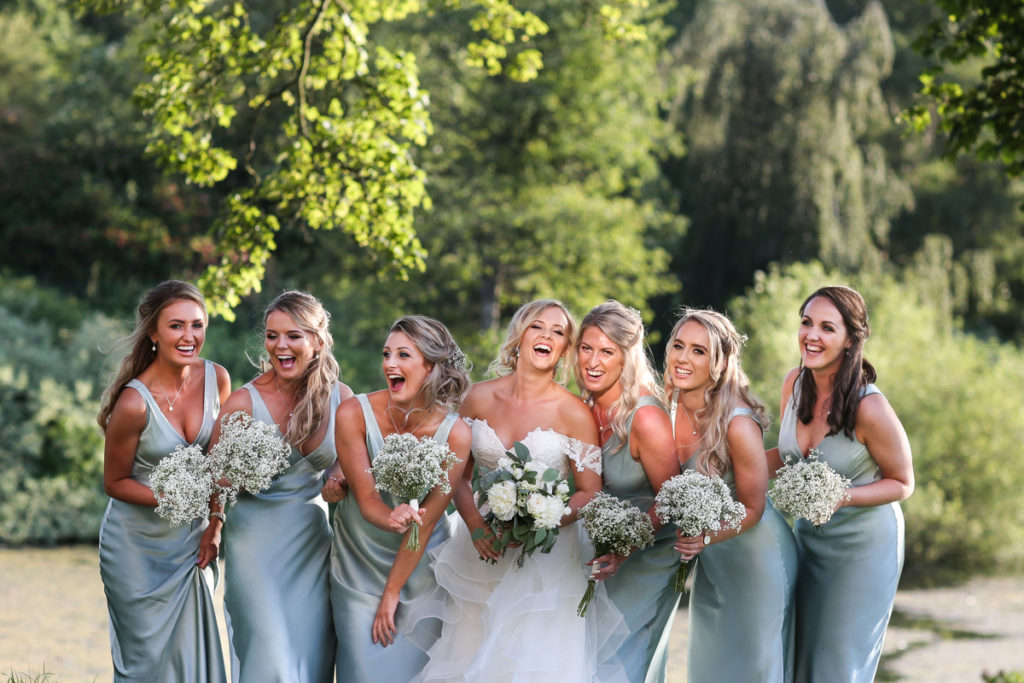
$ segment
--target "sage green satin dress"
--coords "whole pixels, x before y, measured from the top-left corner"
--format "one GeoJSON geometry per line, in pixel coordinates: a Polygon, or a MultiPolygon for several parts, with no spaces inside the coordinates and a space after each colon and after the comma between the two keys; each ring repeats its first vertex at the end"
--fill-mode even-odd
{"type": "MultiPolygon", "coordinates": [[[[618,654],[631,683],[664,682],[666,678],[666,659],[671,629],[680,598],[673,585],[673,577],[680,560],[679,553],[674,550],[675,530],[672,525],[665,525],[656,533],[654,545],[633,553],[612,577],[603,582],[609,597],[625,618],[629,633],[618,654]]],[[[630,438],[621,443],[617,436],[613,435],[602,447],[604,490],[646,512],[653,504],[655,493],[640,462],[634,460],[630,453],[630,438]]],[[[654,404],[663,410],[663,405],[654,396],[641,396],[636,409],[654,404]]],[[[627,435],[636,414],[635,410],[626,424],[627,435]]]]}
{"type": "MultiPolygon", "coordinates": [[[[335,462],[334,417],[341,399],[337,385],[331,394],[327,414],[329,421],[322,443],[304,457],[293,447],[287,469],[277,476],[269,488],[255,494],[243,492],[227,512],[224,530],[226,584],[225,605],[231,649],[232,681],[246,683],[329,683],[334,677],[334,632],[330,607],[329,564],[331,534],[325,501],[321,497],[323,471],[335,462]]],[[[269,424],[275,423],[255,386],[245,384],[252,400],[252,419],[269,424]]]]}
{"type": "MultiPolygon", "coordinates": [[[[436,589],[437,585],[426,554],[450,537],[450,522],[443,513],[429,538],[420,538],[426,545],[424,554],[402,589],[395,619],[398,632],[393,643],[385,647],[372,642],[371,629],[387,578],[405,536],[382,530],[363,519],[354,495],[348,495],[337,506],[333,519],[334,539],[331,555],[331,599],[337,636],[336,657],[340,681],[355,683],[368,682],[404,683],[412,679],[427,662],[426,652],[409,641],[404,617],[409,602],[436,589]]],[[[361,394],[356,397],[362,407],[366,426],[366,443],[371,463],[385,442],[366,395],[361,394]]],[[[416,641],[428,647],[440,635],[441,621],[431,617],[418,622],[413,631],[416,641]]],[[[435,441],[446,444],[457,415],[453,413],[446,416],[433,436],[435,441]]],[[[386,504],[393,507],[401,502],[382,490],[381,495],[386,504]]]]}
{"type": "MultiPolygon", "coordinates": [[[[100,528],[99,549],[100,572],[108,605],[114,682],[225,682],[225,670],[212,596],[217,577],[215,561],[202,571],[196,564],[201,537],[209,522],[200,518],[187,525],[172,527],[156,513],[155,508],[110,499],[100,528]]],[[[190,446],[168,421],[147,388],[135,378],[126,385],[140,394],[146,402],[147,418],[132,467],[132,479],[150,487],[149,477],[158,463],[178,446],[190,446]]],[[[203,423],[193,443],[207,447],[220,405],[214,364],[204,360],[203,423]]]]}
{"type": "MultiPolygon", "coordinates": [[[[904,519],[900,506],[894,502],[877,506],[840,508],[826,524],[816,527],[805,519],[796,519],[795,528],[800,560],[796,597],[796,681],[868,682],[874,680],[904,560],[904,519]]],[[[852,480],[851,487],[864,486],[880,479],[879,469],[863,444],[840,433],[825,437],[817,447],[822,453],[821,458],[840,474],[852,480]]],[[[782,458],[803,457],[796,436],[796,405],[799,389],[799,379],[784,414],[780,428],[779,448],[782,458]]],[[[867,385],[864,396],[881,392],[873,385],[867,385]]]]}
{"type": "MultiPolygon", "coordinates": [[[[697,557],[692,569],[693,579],[689,602],[688,681],[713,681],[779,683],[791,681],[793,676],[793,601],[798,565],[796,543],[790,525],[767,499],[764,511],[758,523],[738,536],[705,547],[697,557]]],[[[734,475],[731,469],[723,478],[735,494],[734,475]]],[[[730,418],[752,414],[748,408],[737,407],[730,418]]],[[[696,453],[685,464],[684,469],[693,468],[696,462],[696,453]]],[[[832,681],[827,676],[817,680],[832,681]]]]}

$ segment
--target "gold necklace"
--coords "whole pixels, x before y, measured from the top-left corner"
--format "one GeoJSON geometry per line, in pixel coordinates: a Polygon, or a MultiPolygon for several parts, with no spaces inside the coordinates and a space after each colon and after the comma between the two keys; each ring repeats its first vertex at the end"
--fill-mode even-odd
{"type": "MultiPolygon", "coordinates": [[[[397,426],[396,422],[391,412],[392,408],[391,394],[389,393],[386,411],[391,422],[396,432],[400,434],[404,432],[397,426]]],[[[414,428],[407,430],[407,433],[414,434],[416,430],[424,424],[426,420],[430,417],[432,410],[428,410],[423,418],[414,428]]],[[[407,423],[408,414],[406,414],[405,420],[407,423]]]]}
{"type": "Polygon", "coordinates": [[[174,404],[177,400],[188,378],[183,378],[182,382],[177,391],[175,392],[173,400],[168,398],[168,394],[158,375],[154,375],[163,396],[168,405],[168,411],[173,412],[174,408],[174,404]]]}
{"type": "Polygon", "coordinates": [[[289,406],[289,403],[282,393],[275,377],[273,381],[276,393],[284,406],[289,410],[288,415],[289,419],[293,416],[294,406],[289,406]]]}
{"type": "Polygon", "coordinates": [[[691,418],[687,410],[685,405],[681,399],[677,404],[682,408],[685,415],[691,427],[692,435],[697,435],[698,433],[695,420],[691,418]]]}

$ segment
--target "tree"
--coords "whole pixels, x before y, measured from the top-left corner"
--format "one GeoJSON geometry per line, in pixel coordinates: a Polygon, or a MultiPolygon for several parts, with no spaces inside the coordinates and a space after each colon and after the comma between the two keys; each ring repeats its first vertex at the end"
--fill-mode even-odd
{"type": "MultiPolygon", "coordinates": [[[[152,79],[138,87],[137,98],[153,122],[148,149],[170,170],[201,186],[216,187],[223,197],[211,234],[216,245],[216,261],[200,280],[213,312],[228,316],[243,294],[258,289],[281,227],[302,226],[314,230],[340,230],[384,266],[394,266],[401,277],[424,267],[425,252],[413,228],[414,210],[428,205],[424,174],[413,158],[414,147],[424,144],[431,130],[427,96],[419,84],[417,60],[406,50],[389,48],[375,39],[380,26],[421,13],[455,14],[472,23],[475,33],[467,48],[468,61],[519,80],[534,76],[541,62],[537,50],[525,49],[509,56],[507,46],[542,33],[547,28],[534,14],[518,10],[510,0],[357,0],[343,4],[324,0],[204,3],[186,1],[123,3],[118,0],[93,0],[91,7],[106,11],[126,6],[137,15],[146,36],[146,63],[152,79]]],[[[628,29],[628,23],[616,21],[615,11],[640,0],[614,0],[598,5],[610,28],[628,29]]]]}
{"type": "MultiPolygon", "coordinates": [[[[972,151],[984,160],[998,159],[1003,163],[1008,174],[1015,177],[1024,174],[1024,78],[1024,10],[1018,0],[934,0],[934,4],[943,10],[943,16],[929,23],[916,43],[917,49],[926,56],[937,59],[938,63],[923,73],[921,94],[935,105],[940,129],[946,134],[949,155],[972,151]],[[952,71],[952,65],[982,63],[979,80],[952,71]]],[[[928,128],[932,121],[931,113],[925,106],[920,105],[910,110],[910,118],[918,129],[928,128]]]]}
{"type": "Polygon", "coordinates": [[[831,266],[849,269],[877,266],[883,259],[891,218],[910,203],[909,190],[889,166],[881,140],[893,126],[879,86],[891,68],[893,48],[882,6],[872,2],[856,20],[837,26],[823,4],[792,0],[746,1],[702,4],[674,47],[668,69],[674,121],[687,138],[688,154],[680,163],[671,165],[666,172],[681,197],[680,211],[692,220],[687,236],[675,249],[675,267],[682,275],[686,300],[720,306],[749,283],[753,273],[771,263],[820,258],[831,266]]]}

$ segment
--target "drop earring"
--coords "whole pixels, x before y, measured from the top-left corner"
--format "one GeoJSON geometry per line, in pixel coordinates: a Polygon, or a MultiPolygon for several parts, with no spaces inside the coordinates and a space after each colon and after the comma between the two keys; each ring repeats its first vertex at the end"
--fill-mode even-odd
{"type": "Polygon", "coordinates": [[[155,340],[152,344],[151,350],[154,352],[156,351],[157,347],[155,340]]]}

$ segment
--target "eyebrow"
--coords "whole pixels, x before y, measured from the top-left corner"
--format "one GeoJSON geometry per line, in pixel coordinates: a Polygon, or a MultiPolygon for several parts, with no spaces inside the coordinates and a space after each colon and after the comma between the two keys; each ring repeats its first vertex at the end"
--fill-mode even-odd
{"type": "MultiPolygon", "coordinates": [[[[167,323],[180,323],[184,324],[189,321],[182,319],[170,319],[167,323]]],[[[205,322],[203,318],[197,318],[192,320],[192,322],[205,322]]]]}

